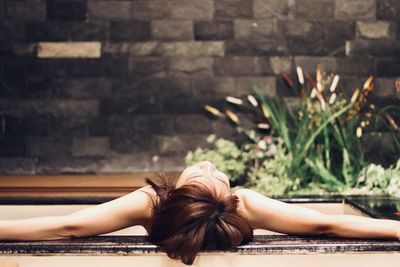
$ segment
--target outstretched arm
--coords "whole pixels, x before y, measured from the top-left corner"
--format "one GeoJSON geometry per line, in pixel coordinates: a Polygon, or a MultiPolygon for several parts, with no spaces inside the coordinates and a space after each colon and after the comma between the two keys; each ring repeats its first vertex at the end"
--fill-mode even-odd
{"type": "Polygon", "coordinates": [[[308,235],[327,235],[340,237],[359,238],[377,238],[400,239],[400,222],[392,220],[376,219],[350,215],[328,215],[306,208],[296,206],[279,201],[271,199],[251,190],[242,189],[239,194],[244,203],[244,210],[254,228],[264,229],[287,234],[308,235]]]}
{"type": "MultiPolygon", "coordinates": [[[[75,237],[80,237],[97,235],[114,231],[135,225],[144,225],[146,220],[151,216],[151,200],[148,194],[140,190],[138,190],[131,193],[108,202],[81,210],[65,216],[50,216],[16,220],[0,220],[0,240],[46,240],[65,239],[75,237]]],[[[145,188],[144,191],[149,191],[145,188]]]]}

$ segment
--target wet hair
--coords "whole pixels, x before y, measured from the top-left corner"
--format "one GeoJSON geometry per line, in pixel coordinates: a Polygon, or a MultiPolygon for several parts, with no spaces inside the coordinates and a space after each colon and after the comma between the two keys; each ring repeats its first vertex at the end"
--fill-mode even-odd
{"type": "Polygon", "coordinates": [[[239,199],[236,195],[223,196],[201,183],[190,183],[177,188],[165,177],[160,179],[159,185],[146,178],[147,183],[151,185],[158,195],[158,200],[153,202],[153,215],[149,230],[149,240],[159,246],[162,251],[166,252],[170,258],[177,259],[188,265],[193,264],[197,254],[203,250],[230,250],[236,246],[250,241],[253,237],[253,230],[249,222],[238,210],[239,199]]]}

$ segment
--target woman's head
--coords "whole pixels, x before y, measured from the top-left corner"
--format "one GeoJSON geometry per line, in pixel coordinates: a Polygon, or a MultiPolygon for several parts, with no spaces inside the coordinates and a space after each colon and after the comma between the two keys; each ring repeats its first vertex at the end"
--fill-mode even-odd
{"type": "Polygon", "coordinates": [[[149,239],[158,245],[172,258],[181,260],[186,264],[192,264],[198,252],[205,249],[230,249],[235,246],[252,239],[253,231],[248,221],[237,210],[239,202],[238,198],[230,193],[229,181],[225,174],[219,172],[211,162],[201,162],[186,169],[179,178],[175,186],[169,184],[166,180],[159,186],[148,180],[159,196],[159,201],[155,204],[149,234],[149,239]]]}

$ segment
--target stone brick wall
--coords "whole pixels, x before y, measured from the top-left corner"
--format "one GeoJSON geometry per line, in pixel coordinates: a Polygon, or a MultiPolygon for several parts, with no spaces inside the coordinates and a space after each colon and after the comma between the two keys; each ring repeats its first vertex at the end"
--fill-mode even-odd
{"type": "Polygon", "coordinates": [[[205,137],[212,132],[226,136],[234,134],[229,125],[209,120],[201,108],[204,103],[219,104],[226,95],[240,96],[251,92],[251,85],[258,84],[267,94],[286,93],[279,76],[284,73],[292,73],[296,65],[302,66],[306,71],[313,72],[319,63],[325,71],[341,74],[343,90],[355,89],[370,74],[377,76],[377,90],[373,93],[387,102],[397,98],[394,83],[400,76],[400,1],[396,0],[145,0],[1,0],[0,5],[0,174],[13,174],[105,172],[128,172],[152,170],[175,170],[183,166],[183,156],[187,151],[205,143],[205,137]]]}

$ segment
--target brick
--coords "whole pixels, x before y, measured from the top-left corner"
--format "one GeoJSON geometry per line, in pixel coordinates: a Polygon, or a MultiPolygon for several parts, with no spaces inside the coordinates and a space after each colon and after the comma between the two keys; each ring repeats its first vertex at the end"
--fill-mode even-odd
{"type": "MultiPolygon", "coordinates": [[[[162,99],[166,97],[176,98],[183,97],[192,97],[192,82],[191,80],[193,76],[197,76],[197,74],[190,74],[186,74],[182,72],[176,72],[172,73],[166,77],[157,78],[153,80],[154,88],[155,95],[162,99]]],[[[198,74],[206,73],[208,72],[200,72],[198,74]]]]}
{"type": "Polygon", "coordinates": [[[128,173],[137,172],[150,171],[151,155],[142,153],[138,154],[139,153],[134,153],[129,155],[125,155],[113,154],[112,157],[105,159],[102,164],[98,171],[102,173],[128,173]]]}
{"type": "Polygon", "coordinates": [[[312,22],[306,21],[304,21],[299,19],[297,20],[282,20],[278,21],[278,25],[277,25],[279,33],[280,32],[286,36],[305,36],[310,34],[314,30],[314,26],[312,22]]]}
{"type": "Polygon", "coordinates": [[[215,15],[214,15],[216,19],[227,19],[248,18],[252,18],[253,16],[253,3],[252,1],[244,0],[215,0],[215,15]]]}
{"type": "Polygon", "coordinates": [[[21,115],[43,115],[66,116],[93,116],[98,114],[98,101],[94,100],[28,100],[10,100],[0,99],[0,111],[6,114],[12,114],[14,110],[19,112],[17,113],[21,115]]]}
{"type": "Polygon", "coordinates": [[[168,68],[168,62],[166,58],[156,57],[129,57],[129,63],[128,70],[130,74],[137,75],[161,75],[165,74],[168,68]]]}
{"type": "Polygon", "coordinates": [[[213,132],[212,129],[211,121],[205,116],[201,115],[183,115],[179,116],[172,116],[173,119],[171,127],[172,127],[174,134],[210,134],[213,132]]]}
{"type": "Polygon", "coordinates": [[[87,4],[88,11],[88,15],[90,19],[107,20],[128,20],[130,17],[131,1],[95,1],[89,0],[87,4]]]}
{"type": "Polygon", "coordinates": [[[362,21],[358,21],[357,24],[357,35],[359,38],[374,39],[380,39],[395,38],[394,24],[386,21],[376,21],[370,22],[362,21]]]}
{"type": "Polygon", "coordinates": [[[127,77],[129,78],[115,79],[111,83],[112,89],[112,96],[116,98],[123,97],[134,97],[143,94],[154,95],[154,83],[153,78],[147,78],[143,77],[139,79],[135,77],[127,77]]]}
{"type": "Polygon", "coordinates": [[[73,156],[106,156],[109,152],[109,141],[107,137],[93,137],[91,138],[74,138],[73,142],[72,149],[73,156]]]}
{"type": "Polygon", "coordinates": [[[151,22],[151,27],[152,35],[153,39],[160,40],[194,40],[193,25],[193,21],[178,20],[174,21],[170,20],[155,20],[151,22]]]}
{"type": "Polygon", "coordinates": [[[173,133],[173,129],[171,129],[171,117],[163,114],[162,115],[156,114],[158,115],[144,115],[134,116],[133,120],[132,121],[135,129],[135,134],[142,135],[144,135],[152,139],[152,136],[156,134],[169,134],[173,133]]]}
{"type": "Polygon", "coordinates": [[[159,48],[158,42],[154,42],[150,41],[149,42],[145,42],[125,43],[107,43],[103,44],[102,49],[102,53],[105,54],[118,55],[122,55],[143,56],[152,56],[157,55],[157,51],[159,48]]]}
{"type": "Polygon", "coordinates": [[[158,106],[154,99],[145,95],[129,98],[118,98],[102,99],[100,109],[102,115],[117,114],[153,114],[158,112],[158,106]]]}
{"type": "Polygon", "coordinates": [[[398,156],[395,155],[397,154],[395,151],[396,146],[394,143],[390,133],[381,133],[383,132],[378,133],[369,133],[364,135],[362,139],[362,144],[365,149],[364,153],[366,158],[371,162],[373,162],[376,164],[382,164],[385,166],[387,166],[398,160],[398,156]]]}
{"type": "Polygon", "coordinates": [[[397,78],[376,78],[374,82],[374,89],[373,94],[378,96],[381,97],[390,97],[394,99],[397,97],[397,94],[395,85],[397,78]]]}
{"type": "Polygon", "coordinates": [[[27,0],[25,1],[9,1],[4,3],[4,15],[5,19],[10,20],[36,21],[46,21],[46,2],[43,0],[27,0]]]}
{"type": "Polygon", "coordinates": [[[400,75],[400,59],[398,58],[379,58],[377,59],[376,60],[376,74],[377,76],[386,77],[399,77],[400,75]]]}
{"type": "Polygon", "coordinates": [[[275,19],[265,20],[247,20],[239,19],[234,21],[234,38],[239,40],[242,39],[250,39],[254,40],[267,38],[271,38],[277,31],[277,22],[275,19]]]}
{"type": "Polygon", "coordinates": [[[150,171],[157,172],[182,171],[186,166],[184,158],[185,158],[186,152],[182,152],[177,154],[171,155],[157,155],[153,156],[152,161],[150,167],[150,171]]]}
{"type": "Polygon", "coordinates": [[[371,20],[376,19],[376,4],[375,0],[336,0],[335,18],[339,20],[371,20]]]}
{"type": "Polygon", "coordinates": [[[367,75],[365,76],[345,75],[341,75],[340,77],[340,81],[336,90],[336,92],[344,92],[345,96],[349,97],[350,98],[356,88],[361,88],[368,77],[367,75]]]}
{"type": "Polygon", "coordinates": [[[127,22],[111,22],[110,29],[110,39],[113,41],[141,41],[150,40],[151,34],[151,29],[149,21],[131,21],[127,22]]]}
{"type": "Polygon", "coordinates": [[[48,118],[48,128],[46,129],[49,136],[54,137],[66,137],[64,136],[73,137],[87,137],[89,133],[89,128],[93,120],[98,117],[94,116],[88,116],[84,114],[82,115],[77,115],[73,116],[69,115],[65,115],[62,117],[56,117],[52,116],[48,118]]]}
{"type": "Polygon", "coordinates": [[[303,71],[307,72],[313,76],[314,76],[315,73],[318,65],[324,71],[328,73],[335,73],[337,70],[337,66],[335,58],[331,57],[310,57],[298,56],[300,57],[295,57],[294,60],[295,66],[300,66],[303,70],[303,71]]]}
{"type": "Polygon", "coordinates": [[[6,47],[8,43],[9,45],[10,43],[10,48],[14,42],[23,42],[25,39],[25,34],[26,30],[25,27],[25,23],[20,21],[11,21],[5,20],[7,21],[0,21],[0,49],[1,51],[3,46],[6,47]]]}
{"type": "Polygon", "coordinates": [[[77,0],[67,1],[47,1],[47,20],[70,20],[85,21],[86,19],[87,6],[86,1],[77,0]]]}
{"type": "Polygon", "coordinates": [[[195,21],[194,24],[194,35],[196,40],[224,40],[233,39],[234,32],[233,27],[233,23],[230,21],[195,21]]]}
{"type": "Polygon", "coordinates": [[[70,157],[65,157],[49,158],[41,158],[37,165],[36,172],[38,174],[75,174],[94,173],[98,173],[101,169],[101,168],[104,163],[104,159],[85,157],[74,158],[70,157]]]}
{"type": "Polygon", "coordinates": [[[336,58],[336,64],[338,67],[336,71],[337,74],[343,75],[373,75],[374,73],[374,61],[372,58],[366,57],[340,57],[336,58]]]}
{"type": "MultiPolygon", "coordinates": [[[[226,77],[216,77],[213,75],[202,74],[200,75],[196,75],[196,76],[192,78],[192,88],[194,97],[215,96],[219,95],[218,94],[217,87],[217,81],[220,80],[225,80],[230,79],[226,77]]],[[[230,78],[232,81],[231,85],[233,86],[233,78],[230,78]]],[[[221,81],[221,87],[223,83],[222,81],[221,81]]]]}
{"type": "Polygon", "coordinates": [[[42,58],[100,58],[101,54],[101,42],[65,42],[67,43],[60,42],[56,43],[52,42],[40,42],[38,44],[37,57],[42,58]]]}
{"type": "Polygon", "coordinates": [[[128,135],[114,135],[110,136],[110,148],[114,153],[127,154],[134,153],[138,153],[142,154],[151,152],[153,150],[152,137],[151,139],[152,133],[145,135],[140,135],[136,134],[127,136],[128,135]]]}
{"type": "Polygon", "coordinates": [[[36,157],[58,157],[71,155],[71,145],[72,143],[70,138],[38,137],[30,137],[27,141],[27,150],[26,155],[36,157]]]}
{"type": "Polygon", "coordinates": [[[88,41],[105,40],[107,37],[108,28],[108,24],[101,22],[82,22],[60,21],[53,21],[51,22],[31,22],[27,23],[26,28],[26,41],[30,42],[47,41],[88,41]]]}
{"type": "Polygon", "coordinates": [[[193,150],[200,146],[204,146],[207,144],[205,135],[176,135],[172,136],[157,136],[156,138],[158,145],[159,151],[161,155],[173,152],[186,152],[189,150],[193,150]]]}
{"type": "Polygon", "coordinates": [[[178,58],[171,58],[169,62],[169,70],[173,72],[182,72],[188,74],[192,74],[201,72],[202,73],[207,73],[211,74],[213,71],[213,59],[211,58],[189,58],[191,59],[185,58],[180,57],[178,58]]]}
{"type": "MultiPolygon", "coordinates": [[[[128,59],[123,57],[103,57],[99,59],[83,59],[79,58],[69,59],[47,59],[29,60],[26,64],[25,70],[21,70],[19,72],[26,71],[27,77],[35,79],[42,78],[78,78],[101,77],[107,76],[108,77],[118,77],[126,75],[128,64],[128,59]]],[[[9,64],[12,68],[13,64],[9,63],[9,64]]]]}
{"type": "Polygon", "coordinates": [[[269,96],[275,96],[276,94],[276,81],[275,77],[236,77],[235,80],[235,85],[234,92],[235,96],[244,96],[248,94],[252,94],[254,93],[253,88],[255,87],[263,93],[269,96]]]}
{"type": "Polygon", "coordinates": [[[8,138],[2,138],[4,137],[0,138],[0,156],[13,157],[23,156],[25,154],[26,148],[26,144],[24,139],[22,138],[16,138],[12,137],[8,138]]]}
{"type": "Polygon", "coordinates": [[[221,76],[234,76],[238,75],[247,76],[254,76],[271,74],[272,70],[268,58],[260,57],[252,57],[236,56],[231,57],[215,58],[214,70],[215,74],[221,76]]]}
{"type": "Polygon", "coordinates": [[[400,42],[392,40],[357,40],[351,41],[346,42],[346,55],[351,56],[383,56],[396,57],[400,56],[400,42]]]}
{"type": "Polygon", "coordinates": [[[235,90],[235,81],[234,77],[215,77],[215,78],[212,82],[212,87],[215,91],[215,93],[225,94],[228,93],[233,93],[231,92],[235,90]]]}
{"type": "Polygon", "coordinates": [[[66,96],[73,98],[80,98],[84,99],[97,98],[102,98],[111,97],[112,93],[113,80],[105,78],[86,78],[81,79],[62,79],[54,81],[52,86],[59,88],[64,92],[66,96]]]}
{"type": "Polygon", "coordinates": [[[1,21],[5,20],[4,3],[2,2],[0,2],[0,21],[1,21]]]}
{"type": "Polygon", "coordinates": [[[225,41],[225,47],[226,55],[260,55],[258,56],[267,55],[284,55],[288,53],[288,45],[286,40],[279,38],[269,38],[271,39],[255,40],[241,40],[225,41]]]}
{"type": "Polygon", "coordinates": [[[377,6],[377,19],[380,20],[399,20],[400,12],[400,2],[397,0],[380,0],[376,2],[377,6]]]}
{"type": "Polygon", "coordinates": [[[38,161],[39,160],[35,158],[21,157],[6,157],[4,158],[0,158],[0,174],[5,175],[31,175],[35,174],[36,165],[38,161]]]}
{"type": "Polygon", "coordinates": [[[301,19],[314,20],[329,20],[334,18],[335,4],[335,0],[296,0],[295,3],[295,7],[294,12],[295,18],[301,19]]]}
{"type": "Polygon", "coordinates": [[[214,15],[214,4],[213,0],[171,0],[171,8],[170,10],[171,14],[171,18],[181,19],[200,20],[211,20],[214,15]]]}
{"type": "Polygon", "coordinates": [[[17,116],[4,116],[4,131],[2,134],[3,136],[8,137],[24,138],[29,135],[30,136],[41,136],[45,135],[49,133],[50,123],[48,116],[28,116],[21,117],[17,116]]]}
{"type": "Polygon", "coordinates": [[[130,15],[131,19],[151,19],[149,20],[158,19],[166,19],[171,18],[172,1],[134,1],[130,8],[130,15]]]}
{"type": "Polygon", "coordinates": [[[162,114],[204,114],[204,105],[206,104],[218,106],[224,103],[226,101],[219,99],[215,99],[214,96],[205,96],[207,97],[201,96],[196,98],[192,98],[184,97],[178,98],[170,96],[169,98],[168,96],[162,99],[162,114]]]}
{"type": "Polygon", "coordinates": [[[21,43],[19,44],[14,44],[13,47],[13,51],[16,55],[21,56],[35,56],[37,53],[38,46],[37,44],[21,43]]]}
{"type": "Polygon", "coordinates": [[[160,43],[159,49],[158,53],[162,56],[180,56],[187,57],[220,56],[224,56],[224,43],[219,41],[209,41],[207,42],[172,42],[160,43]]]}
{"type": "Polygon", "coordinates": [[[266,18],[277,18],[281,19],[293,17],[293,15],[294,1],[288,0],[253,0],[254,3],[253,6],[254,17],[257,19],[266,18]]]}
{"type": "MultiPolygon", "coordinates": [[[[287,44],[291,55],[305,55],[324,56],[328,54],[344,54],[345,42],[350,39],[354,39],[355,33],[355,26],[354,22],[340,21],[318,21],[320,22],[313,23],[311,28],[307,34],[303,35],[291,35],[286,38],[287,44]]],[[[287,28],[283,28],[281,31],[287,30],[287,28]]]]}
{"type": "Polygon", "coordinates": [[[271,57],[270,60],[271,67],[273,74],[279,75],[283,74],[287,74],[291,72],[292,70],[293,64],[292,60],[293,61],[291,57],[271,57]]]}

